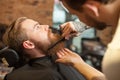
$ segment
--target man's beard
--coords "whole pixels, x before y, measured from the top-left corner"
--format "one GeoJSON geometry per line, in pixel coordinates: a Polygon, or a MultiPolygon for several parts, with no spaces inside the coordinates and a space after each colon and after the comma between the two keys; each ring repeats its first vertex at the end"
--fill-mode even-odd
{"type": "Polygon", "coordinates": [[[61,33],[58,29],[56,32],[56,29],[54,33],[52,29],[53,34],[51,38],[51,35],[48,35],[49,39],[49,41],[52,43],[48,46],[47,53],[48,51],[48,55],[55,55],[56,52],[61,49],[61,46],[63,49],[64,43],[64,39],[61,35],[61,33]],[[54,36],[54,37],[53,38],[53,36],[54,36]]]}
{"type": "MultiPolygon", "coordinates": [[[[88,18],[88,23],[90,21],[94,22],[92,23],[94,24],[89,27],[93,27],[99,30],[103,30],[107,27],[108,27],[112,26],[105,23],[106,22],[99,21],[89,16],[86,16],[87,20],[88,18]]],[[[88,26],[89,26],[89,25],[88,24],[88,26]]]]}
{"type": "Polygon", "coordinates": [[[41,51],[45,54],[47,54],[47,49],[45,45],[44,47],[44,44],[38,41],[33,41],[36,49],[40,50],[41,51]]]}
{"type": "Polygon", "coordinates": [[[106,23],[102,22],[96,22],[96,25],[94,26],[93,27],[99,30],[104,30],[108,25],[106,23]]]}

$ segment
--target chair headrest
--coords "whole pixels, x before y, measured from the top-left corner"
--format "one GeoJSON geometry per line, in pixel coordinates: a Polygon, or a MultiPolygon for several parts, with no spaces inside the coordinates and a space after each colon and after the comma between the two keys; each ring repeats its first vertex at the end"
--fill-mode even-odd
{"type": "Polygon", "coordinates": [[[12,49],[10,49],[7,47],[6,47],[0,50],[0,61],[6,65],[10,67],[12,67],[19,61],[19,57],[16,51],[12,49]]]}

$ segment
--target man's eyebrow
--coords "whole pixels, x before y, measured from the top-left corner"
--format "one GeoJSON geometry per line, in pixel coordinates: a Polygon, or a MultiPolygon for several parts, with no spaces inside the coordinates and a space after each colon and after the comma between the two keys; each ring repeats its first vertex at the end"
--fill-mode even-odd
{"type": "Polygon", "coordinates": [[[35,26],[39,24],[40,23],[36,22],[33,28],[37,27],[35,26]]]}

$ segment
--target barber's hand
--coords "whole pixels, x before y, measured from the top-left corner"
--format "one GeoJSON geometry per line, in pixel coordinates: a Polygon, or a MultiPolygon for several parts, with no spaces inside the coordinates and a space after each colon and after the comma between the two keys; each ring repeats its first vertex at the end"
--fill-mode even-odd
{"type": "Polygon", "coordinates": [[[64,39],[69,39],[69,38],[77,35],[78,33],[75,29],[75,28],[72,22],[67,22],[61,25],[60,26],[62,32],[62,36],[66,38],[64,39]]]}
{"type": "Polygon", "coordinates": [[[73,52],[66,48],[63,49],[57,52],[57,57],[59,58],[55,61],[58,62],[65,64],[74,66],[76,64],[83,62],[82,58],[76,53],[73,52]]]}

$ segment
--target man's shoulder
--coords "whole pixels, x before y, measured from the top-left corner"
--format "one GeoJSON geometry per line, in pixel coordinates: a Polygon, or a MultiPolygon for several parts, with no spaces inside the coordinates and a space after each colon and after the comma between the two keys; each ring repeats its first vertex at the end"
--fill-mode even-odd
{"type": "Polygon", "coordinates": [[[64,65],[59,63],[58,66],[61,74],[65,76],[63,77],[66,77],[67,80],[86,80],[85,77],[72,67],[70,66],[64,65]]]}
{"type": "Polygon", "coordinates": [[[15,69],[14,69],[9,73],[6,75],[7,77],[12,76],[16,76],[22,74],[22,71],[28,70],[26,69],[30,67],[27,65],[25,65],[19,68],[15,69]]]}

